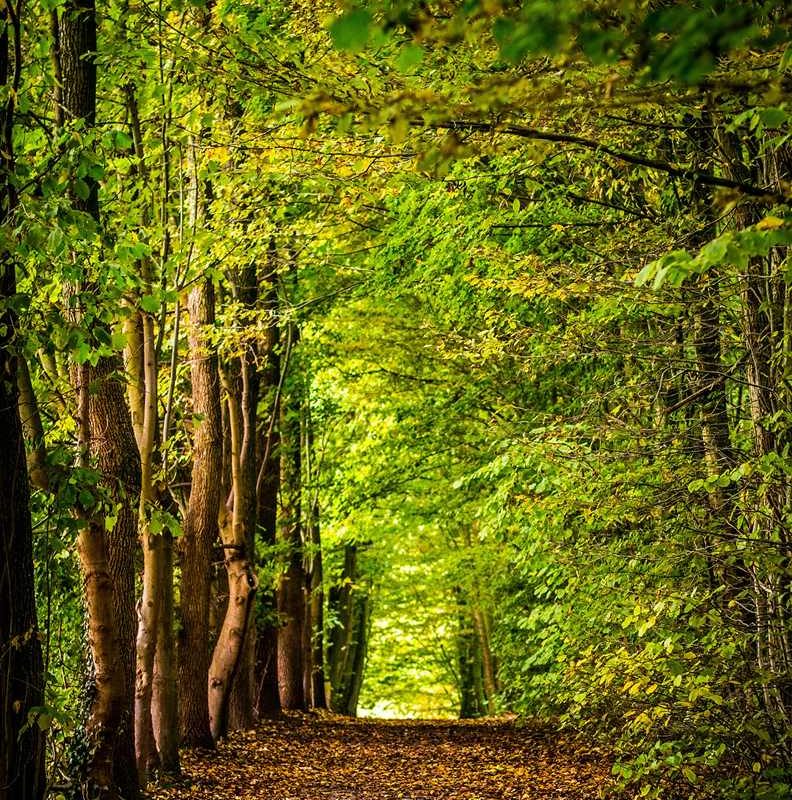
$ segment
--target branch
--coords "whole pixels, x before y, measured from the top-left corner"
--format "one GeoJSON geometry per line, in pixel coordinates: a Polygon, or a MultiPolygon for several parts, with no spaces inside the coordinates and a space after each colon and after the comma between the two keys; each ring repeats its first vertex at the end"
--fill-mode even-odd
{"type": "Polygon", "coordinates": [[[675,177],[689,179],[705,185],[738,190],[748,195],[760,197],[768,196],[786,200],[788,196],[748,183],[721,177],[695,169],[678,166],[665,161],[650,158],[634,153],[618,151],[595,140],[571,134],[556,133],[517,125],[501,125],[493,123],[460,120],[435,123],[432,126],[439,129],[502,133],[529,139],[575,144],[592,151],[603,153],[623,162],[658,170],[675,177]]]}

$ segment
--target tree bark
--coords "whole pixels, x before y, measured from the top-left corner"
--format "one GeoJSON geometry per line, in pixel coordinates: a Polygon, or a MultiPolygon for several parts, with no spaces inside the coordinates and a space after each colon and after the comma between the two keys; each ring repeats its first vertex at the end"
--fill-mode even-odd
{"type": "Polygon", "coordinates": [[[474,625],[470,607],[460,587],[455,587],[453,592],[457,608],[458,629],[457,634],[457,652],[459,707],[459,719],[468,719],[480,717],[484,712],[484,702],[482,680],[482,667],[479,648],[479,642],[474,625]]]}
{"type": "MultiPolygon", "coordinates": [[[[181,575],[179,658],[180,727],[183,745],[191,747],[212,747],[214,742],[210,727],[207,681],[211,659],[209,632],[211,567],[214,543],[219,535],[218,523],[221,501],[223,442],[220,397],[220,381],[217,355],[207,333],[215,321],[215,291],[211,280],[205,279],[198,282],[188,296],[188,310],[190,318],[189,343],[194,427],[193,432],[193,460],[190,495],[180,543],[181,575]]],[[[190,143],[190,185],[189,216],[193,230],[205,214],[198,177],[195,141],[190,143]]]]}
{"type": "Polygon", "coordinates": [[[356,543],[347,543],[344,548],[344,563],[340,583],[330,588],[328,604],[334,618],[340,621],[330,632],[327,654],[327,667],[331,685],[330,706],[334,712],[351,716],[356,714],[358,699],[363,677],[368,644],[370,612],[370,600],[367,588],[359,581],[357,560],[358,550],[356,543]]]}
{"type": "Polygon", "coordinates": [[[306,607],[304,639],[305,663],[305,693],[311,708],[328,708],[325,689],[323,564],[318,486],[318,466],[316,458],[312,418],[310,412],[310,403],[307,398],[302,419],[307,481],[305,496],[307,510],[306,519],[306,539],[309,545],[306,561],[306,607]]]}
{"type": "MultiPolygon", "coordinates": [[[[270,315],[265,348],[260,390],[266,411],[259,433],[259,472],[256,485],[257,511],[257,522],[265,547],[274,548],[277,538],[277,511],[280,482],[280,444],[278,424],[280,403],[281,363],[279,350],[278,299],[275,245],[271,241],[269,262],[261,282],[267,286],[264,295],[264,307],[270,315]]],[[[281,711],[277,671],[277,595],[271,586],[259,592],[259,612],[257,616],[256,657],[256,706],[258,717],[274,716],[281,711]]]]}
{"type": "MultiPolygon", "coordinates": [[[[242,404],[232,391],[228,392],[227,403],[231,444],[230,456],[232,475],[231,494],[228,502],[221,510],[221,536],[228,582],[228,602],[223,623],[213,654],[209,672],[209,704],[210,728],[215,742],[228,733],[231,690],[241,662],[246,638],[251,619],[253,603],[258,585],[258,581],[253,561],[248,554],[248,535],[246,524],[249,508],[255,495],[248,497],[248,483],[243,478],[244,424],[242,418],[242,404]]],[[[255,487],[255,473],[249,486],[255,487]]],[[[227,388],[232,389],[232,383],[229,379],[227,388]]]]}
{"type": "MultiPolygon", "coordinates": [[[[292,374],[286,380],[280,411],[280,436],[281,489],[279,535],[287,550],[287,564],[278,588],[278,612],[282,622],[278,630],[278,681],[281,706],[285,709],[306,709],[306,698],[304,688],[304,651],[303,630],[305,618],[305,575],[303,563],[301,504],[300,392],[297,378],[292,374]]],[[[296,339],[296,332],[292,330],[291,342],[296,339]]]]}
{"type": "MultiPolygon", "coordinates": [[[[255,533],[257,518],[257,494],[256,490],[258,471],[257,437],[256,432],[260,379],[258,346],[255,339],[248,339],[241,342],[242,352],[239,358],[240,392],[240,416],[241,432],[238,483],[234,489],[234,500],[235,512],[242,530],[238,534],[245,541],[245,552],[252,568],[255,562],[255,533]]],[[[239,664],[231,693],[230,704],[230,728],[235,729],[252,728],[256,720],[256,693],[255,678],[256,626],[248,624],[239,664]]],[[[235,298],[245,310],[252,312],[257,308],[259,297],[256,264],[252,263],[241,271],[234,287],[235,298]]]]}
{"type": "MultiPolygon", "coordinates": [[[[784,420],[790,410],[783,401],[787,393],[784,387],[788,374],[788,333],[785,306],[788,301],[788,282],[785,276],[785,253],[771,251],[768,256],[751,258],[741,279],[742,337],[747,357],[746,378],[755,457],[760,460],[782,462],[787,457],[790,440],[790,425],[784,420]]],[[[778,712],[788,720],[792,712],[792,643],[790,639],[790,621],[792,617],[792,534],[788,521],[790,496],[788,476],[775,469],[763,479],[765,484],[754,499],[753,533],[759,541],[777,547],[782,559],[781,575],[771,567],[766,573],[753,576],[759,621],[757,632],[760,668],[774,674],[774,694],[778,712]]],[[[787,144],[760,155],[759,142],[750,138],[744,147],[736,133],[720,131],[720,145],[728,160],[726,175],[737,180],[756,177],[777,188],[789,181],[792,170],[792,152],[787,144]]],[[[735,228],[744,229],[758,222],[766,212],[754,202],[744,201],[733,212],[735,228]]]]}
{"type": "MultiPolygon", "coordinates": [[[[84,564],[93,570],[106,561],[99,553],[99,540],[104,541],[112,604],[112,617],[102,624],[89,617],[92,612],[101,613],[104,603],[88,597],[89,627],[96,633],[92,647],[98,680],[104,681],[103,689],[113,694],[103,710],[99,692],[91,710],[89,727],[100,741],[94,751],[94,760],[105,751],[108,737],[112,742],[113,786],[103,790],[111,793],[117,791],[126,798],[136,796],[138,789],[134,760],[132,712],[135,649],[134,578],[133,558],[137,535],[133,504],[139,488],[139,463],[118,358],[104,356],[94,368],[79,368],[78,392],[85,397],[88,429],[86,446],[97,460],[104,488],[118,505],[117,521],[108,533],[101,515],[93,509],[81,534],[86,555],[84,564]],[[120,654],[117,660],[105,660],[117,650],[120,654]]],[[[64,7],[59,27],[54,31],[61,81],[56,116],[66,123],[79,120],[88,128],[94,127],[96,111],[96,68],[93,56],[97,49],[94,0],[70,0],[64,7]]],[[[99,221],[98,184],[87,178],[88,197],[84,200],[72,197],[72,206],[99,221]]],[[[97,586],[104,592],[108,588],[104,579],[97,578],[97,586]]],[[[94,577],[86,572],[86,580],[93,583],[94,577]]]]}
{"type": "MultiPolygon", "coordinates": [[[[12,308],[5,300],[16,295],[16,265],[7,249],[0,252],[0,431],[0,607],[0,800],[41,800],[45,787],[44,756],[44,736],[35,720],[29,720],[30,710],[42,704],[44,677],[34,592],[32,532],[28,476],[17,386],[18,350],[18,322],[12,308]]],[[[0,163],[3,179],[0,189],[0,223],[6,224],[16,205],[16,193],[11,179],[15,169],[13,152],[14,90],[0,108],[0,163]]],[[[6,89],[17,89],[21,72],[19,38],[21,21],[9,18],[8,7],[0,8],[0,83],[6,89]],[[12,65],[9,51],[12,35],[16,54],[12,65]]]]}
{"type": "Polygon", "coordinates": [[[162,774],[172,776],[180,774],[178,723],[178,716],[175,643],[173,629],[174,607],[173,580],[173,539],[170,530],[164,530],[160,536],[160,564],[159,599],[160,611],[157,628],[157,645],[154,664],[152,708],[152,725],[162,774]]]}

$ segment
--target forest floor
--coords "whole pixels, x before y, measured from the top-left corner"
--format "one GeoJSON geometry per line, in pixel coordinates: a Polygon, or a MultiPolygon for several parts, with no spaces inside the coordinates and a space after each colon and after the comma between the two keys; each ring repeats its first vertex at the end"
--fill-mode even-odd
{"type": "Polygon", "coordinates": [[[395,721],[341,718],[332,716],[293,715],[259,725],[255,730],[236,733],[214,751],[183,752],[183,776],[176,784],[160,788],[150,795],[159,800],[342,800],[595,800],[610,783],[610,762],[602,753],[582,751],[577,744],[546,727],[519,727],[509,720],[457,721],[395,721]]]}

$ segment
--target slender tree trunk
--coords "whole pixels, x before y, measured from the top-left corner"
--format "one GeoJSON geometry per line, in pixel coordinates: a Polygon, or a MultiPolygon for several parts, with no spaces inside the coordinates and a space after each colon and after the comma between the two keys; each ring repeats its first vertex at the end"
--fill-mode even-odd
{"type": "MultiPolygon", "coordinates": [[[[154,529],[151,520],[158,510],[161,499],[154,482],[156,446],[159,438],[157,341],[154,316],[150,313],[135,310],[126,325],[127,341],[126,353],[127,385],[133,427],[141,459],[141,491],[139,509],[139,526],[144,554],[143,596],[139,610],[139,641],[136,702],[137,746],[138,771],[144,783],[143,771],[147,766],[149,771],[158,765],[165,774],[177,774],[179,770],[176,684],[173,627],[173,557],[171,532],[160,524],[154,529]]],[[[125,90],[137,163],[135,173],[141,181],[147,179],[141,128],[134,88],[128,85],[125,90]]],[[[152,292],[152,266],[149,258],[144,258],[138,263],[144,292],[152,292]]],[[[166,227],[162,245],[162,260],[168,258],[169,240],[166,227]]],[[[143,223],[148,222],[149,216],[144,209],[143,223]]],[[[167,147],[163,141],[167,173],[167,147]]],[[[168,187],[166,178],[164,192],[167,198],[168,187]]]]}
{"type": "Polygon", "coordinates": [[[327,708],[325,687],[324,646],[324,627],[323,574],[320,533],[318,514],[318,504],[316,504],[312,513],[310,532],[313,550],[312,563],[309,573],[307,613],[310,636],[308,643],[311,668],[309,678],[311,706],[315,708],[327,708]]]}
{"type": "Polygon", "coordinates": [[[173,629],[174,607],[173,578],[173,539],[170,530],[164,530],[160,538],[160,569],[159,596],[160,611],[157,628],[157,642],[153,678],[152,723],[162,773],[172,776],[180,773],[179,753],[178,716],[175,642],[173,629]]]}
{"type": "MultiPolygon", "coordinates": [[[[228,602],[225,616],[212,657],[209,674],[209,708],[211,733],[215,741],[225,736],[228,731],[231,690],[241,662],[258,582],[253,562],[248,553],[246,518],[251,499],[246,496],[248,489],[243,477],[244,424],[242,418],[242,405],[232,390],[227,398],[231,447],[232,488],[228,504],[221,508],[221,535],[228,581],[228,602]]],[[[227,386],[232,386],[230,379],[227,386]]]]}
{"type": "Polygon", "coordinates": [[[304,433],[307,483],[305,497],[307,510],[306,519],[306,539],[309,544],[306,573],[306,588],[307,598],[306,607],[305,656],[306,666],[305,693],[312,708],[327,708],[325,687],[324,646],[324,614],[323,569],[318,486],[318,466],[316,458],[312,418],[310,412],[310,402],[306,399],[302,421],[304,433]]]}
{"type": "MultiPolygon", "coordinates": [[[[747,357],[746,375],[754,454],[759,459],[785,459],[791,430],[782,419],[789,409],[783,406],[784,382],[788,372],[784,307],[788,291],[783,254],[772,251],[768,256],[750,258],[741,280],[742,336],[747,357]]],[[[761,493],[754,494],[753,535],[757,540],[778,548],[783,560],[781,575],[772,565],[768,570],[759,562],[755,568],[754,583],[760,619],[756,632],[760,666],[776,676],[773,691],[778,712],[788,720],[792,714],[792,659],[789,624],[792,613],[792,535],[788,525],[789,485],[788,476],[777,473],[765,477],[761,493]]],[[[745,149],[735,133],[719,129],[719,143],[727,161],[726,176],[740,180],[747,178],[767,185],[778,186],[789,180],[792,164],[789,147],[783,146],[769,154],[759,156],[759,143],[749,138],[745,149]]],[[[733,221],[739,230],[759,222],[765,211],[754,202],[744,200],[734,208],[733,221]]]]}
{"type": "Polygon", "coordinates": [[[349,677],[347,695],[345,700],[343,713],[352,716],[356,716],[364,676],[368,647],[371,617],[371,596],[366,592],[358,601],[356,605],[356,622],[354,638],[354,657],[351,662],[351,673],[349,677]]]}
{"type": "MultiPolygon", "coordinates": [[[[255,559],[255,533],[257,517],[257,485],[258,467],[256,425],[259,395],[260,375],[257,365],[259,355],[256,339],[250,339],[242,343],[243,350],[239,360],[241,392],[240,413],[241,434],[238,483],[234,491],[235,514],[242,529],[238,535],[244,538],[247,557],[252,567],[255,559]]],[[[247,624],[244,643],[230,699],[230,725],[232,729],[244,729],[252,727],[256,720],[256,692],[255,679],[256,625],[247,624]]],[[[241,272],[235,290],[235,299],[241,304],[242,308],[252,312],[259,305],[256,264],[252,263],[241,272]]],[[[250,603],[252,615],[252,597],[250,603]]]]}
{"type": "MultiPolygon", "coordinates": [[[[259,717],[273,716],[281,712],[277,665],[277,651],[278,633],[276,592],[270,587],[261,593],[259,623],[256,642],[256,706],[259,717]]],[[[276,541],[277,502],[280,478],[279,435],[274,425],[264,435],[260,449],[265,460],[261,466],[258,497],[258,522],[265,545],[273,546],[276,541]]],[[[271,388],[273,396],[278,383],[272,383],[271,388]]],[[[274,408],[271,413],[278,414],[274,408]]]]}
{"type": "MultiPolygon", "coordinates": [[[[207,333],[215,321],[215,291],[210,279],[198,282],[189,294],[188,309],[190,317],[189,342],[194,426],[193,437],[193,460],[190,495],[181,538],[181,630],[179,640],[179,707],[182,744],[191,747],[212,747],[214,742],[210,727],[207,681],[211,659],[210,634],[210,592],[213,546],[219,535],[218,520],[220,514],[223,448],[218,360],[207,333]]],[[[189,151],[190,193],[188,214],[193,232],[205,214],[201,195],[195,142],[191,142],[189,151]]]]}
{"type": "Polygon", "coordinates": [[[362,682],[368,643],[370,612],[370,599],[366,587],[359,581],[357,561],[358,549],[355,543],[347,543],[344,548],[344,564],[340,582],[330,589],[328,603],[333,618],[339,621],[330,633],[326,662],[331,686],[330,706],[336,713],[355,716],[358,698],[362,682]]]}
{"type": "Polygon", "coordinates": [[[28,452],[27,462],[30,484],[35,487],[45,490],[50,489],[49,472],[46,461],[46,446],[43,425],[27,362],[20,353],[17,357],[17,385],[19,397],[19,411],[28,452]]]}
{"type": "Polygon", "coordinates": [[[495,700],[498,690],[495,664],[491,646],[491,642],[488,621],[484,612],[479,607],[473,607],[472,612],[473,625],[478,639],[481,661],[481,666],[484,698],[487,714],[495,714],[495,700]]]}
{"type": "Polygon", "coordinates": [[[459,701],[459,718],[464,719],[476,718],[482,716],[484,709],[482,679],[482,667],[479,650],[479,642],[474,625],[470,607],[460,587],[454,587],[454,594],[457,607],[458,628],[457,635],[457,654],[459,701]]]}
{"type": "MultiPolygon", "coordinates": [[[[111,532],[107,532],[100,514],[92,510],[80,535],[85,554],[84,565],[92,570],[106,561],[112,598],[112,616],[101,624],[89,614],[102,612],[105,604],[97,598],[88,597],[89,627],[94,633],[92,644],[97,680],[104,682],[91,709],[89,727],[97,740],[88,772],[104,768],[96,761],[106,753],[108,737],[112,742],[113,785],[101,789],[111,793],[117,790],[126,798],[137,796],[137,779],[134,764],[132,705],[133,666],[135,657],[134,576],[133,556],[137,536],[134,503],[139,487],[139,463],[118,358],[105,356],[94,368],[80,367],[77,390],[85,402],[86,446],[97,459],[104,487],[118,504],[117,520],[111,532]],[[104,541],[106,559],[100,556],[100,540],[104,541]]],[[[95,124],[96,94],[96,69],[93,55],[96,51],[96,21],[93,0],[71,0],[64,6],[60,26],[53,32],[61,80],[56,117],[66,123],[79,119],[89,128],[95,124]]],[[[71,198],[74,207],[99,221],[98,185],[88,178],[88,199],[71,198]]],[[[86,572],[87,583],[106,592],[105,582],[86,572]]]]}
{"type": "MultiPolygon", "coordinates": [[[[155,736],[152,702],[154,691],[155,662],[158,648],[163,647],[167,653],[159,668],[173,667],[168,653],[172,648],[172,618],[167,616],[168,611],[172,612],[172,561],[166,551],[165,533],[151,524],[151,516],[155,512],[157,500],[153,477],[155,444],[157,432],[157,369],[155,351],[154,320],[150,314],[141,314],[143,357],[143,417],[140,429],[139,443],[141,462],[141,490],[139,512],[139,524],[141,543],[143,550],[143,592],[138,613],[139,619],[137,645],[136,705],[135,712],[137,765],[141,783],[145,785],[147,774],[160,764],[158,742],[161,738],[167,745],[174,740],[175,731],[162,733],[165,727],[175,725],[171,713],[174,700],[168,694],[174,683],[174,676],[161,672],[158,697],[163,707],[157,711],[160,736],[155,736]]],[[[172,748],[168,755],[170,771],[177,769],[178,757],[172,748]]]]}
{"type": "MultiPolygon", "coordinates": [[[[30,500],[24,441],[18,401],[17,376],[19,343],[15,340],[18,324],[11,305],[4,302],[16,294],[16,263],[4,247],[0,253],[0,418],[0,600],[0,800],[41,800],[45,788],[44,757],[44,735],[36,723],[29,724],[29,711],[42,703],[44,680],[42,658],[35,605],[30,500]]],[[[8,58],[11,36],[16,46],[20,32],[20,22],[9,20],[7,7],[0,8],[0,85],[13,90],[0,108],[0,163],[3,181],[0,185],[0,223],[6,225],[16,205],[16,196],[12,180],[15,168],[13,150],[14,100],[21,73],[18,46],[14,63],[8,58]]]]}
{"type": "MultiPolygon", "coordinates": [[[[286,709],[306,709],[304,685],[304,651],[303,630],[305,619],[305,576],[303,564],[301,502],[300,394],[298,379],[293,374],[286,379],[285,389],[281,404],[280,422],[281,442],[281,491],[279,537],[287,549],[287,564],[278,588],[278,611],[281,618],[281,626],[278,630],[278,680],[281,706],[286,709]]],[[[291,341],[296,340],[296,332],[292,331],[291,341]]]]}
{"type": "MultiPolygon", "coordinates": [[[[271,242],[269,262],[261,281],[266,287],[263,299],[264,307],[269,313],[268,337],[265,348],[260,388],[266,411],[259,434],[259,472],[256,486],[257,508],[257,522],[265,546],[273,549],[277,538],[277,511],[280,482],[280,444],[278,424],[280,403],[281,363],[279,350],[278,301],[275,242],[271,242]]],[[[272,587],[265,587],[260,593],[256,645],[256,704],[258,717],[273,716],[281,711],[277,671],[277,596],[272,587]]]]}

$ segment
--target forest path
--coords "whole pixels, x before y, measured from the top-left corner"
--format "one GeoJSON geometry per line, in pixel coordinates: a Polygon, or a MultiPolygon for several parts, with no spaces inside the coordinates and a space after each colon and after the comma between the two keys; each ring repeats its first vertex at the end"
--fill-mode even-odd
{"type": "Polygon", "coordinates": [[[245,800],[440,800],[594,800],[609,782],[610,766],[605,756],[584,752],[549,728],[518,727],[505,720],[463,721],[392,721],[291,714],[283,719],[265,722],[255,730],[236,733],[214,752],[184,752],[182,781],[151,794],[157,800],[222,800],[234,798],[245,800]]]}

